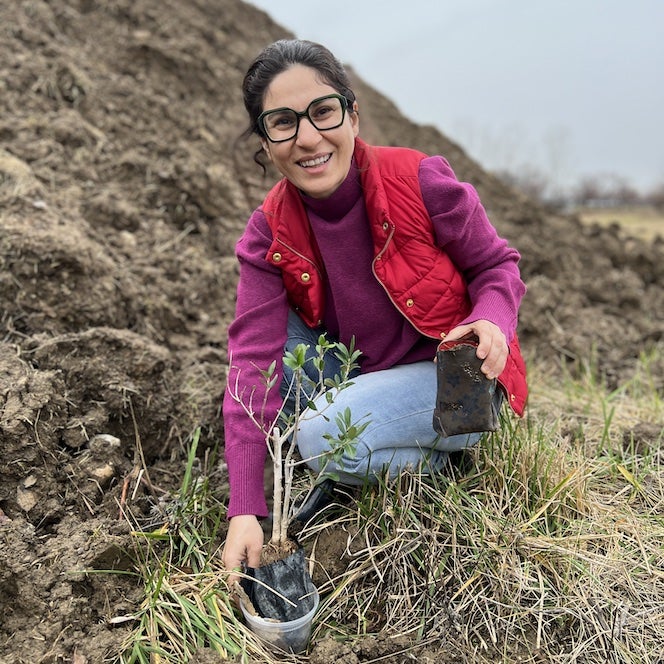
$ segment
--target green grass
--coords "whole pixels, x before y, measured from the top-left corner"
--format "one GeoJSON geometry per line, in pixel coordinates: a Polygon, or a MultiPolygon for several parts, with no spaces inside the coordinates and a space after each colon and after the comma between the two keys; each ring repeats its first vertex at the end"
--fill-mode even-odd
{"type": "MultiPolygon", "coordinates": [[[[657,663],[664,652],[664,405],[650,369],[657,356],[643,356],[633,379],[615,391],[606,390],[589,369],[580,379],[531,367],[532,394],[527,417],[520,421],[504,413],[503,427],[473,450],[471,469],[430,478],[411,473],[363,489],[357,505],[343,509],[335,520],[312,525],[300,535],[315,568],[325,534],[341,542],[342,571],[318,584],[323,599],[314,624],[313,644],[324,637],[347,641],[376,633],[413,652],[427,644],[453,661],[477,664],[505,662],[657,663]]],[[[171,504],[168,525],[153,532],[136,532],[136,567],[145,588],[144,604],[136,609],[136,627],[128,639],[120,662],[186,662],[196,648],[207,647],[232,661],[298,661],[296,657],[270,655],[242,625],[219,568],[223,507],[212,496],[205,469],[195,478],[193,446],[180,493],[171,504]]]]}

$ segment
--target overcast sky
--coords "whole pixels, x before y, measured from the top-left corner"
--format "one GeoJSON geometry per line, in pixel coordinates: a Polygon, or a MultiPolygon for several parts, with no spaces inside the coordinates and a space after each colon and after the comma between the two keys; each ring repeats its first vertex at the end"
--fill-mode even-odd
{"type": "Polygon", "coordinates": [[[517,170],[532,164],[556,184],[566,186],[584,176],[617,174],[644,191],[664,181],[664,0],[329,0],[322,2],[287,0],[259,0],[251,3],[269,13],[275,21],[300,37],[325,43],[343,62],[352,66],[366,82],[390,98],[406,116],[419,123],[432,124],[461,145],[487,168],[517,170]]]}

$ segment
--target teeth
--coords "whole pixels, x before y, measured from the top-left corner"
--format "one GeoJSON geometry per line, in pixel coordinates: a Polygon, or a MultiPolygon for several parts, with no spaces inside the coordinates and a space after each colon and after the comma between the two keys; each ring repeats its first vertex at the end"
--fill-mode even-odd
{"type": "Polygon", "coordinates": [[[321,157],[315,159],[304,161],[299,162],[300,165],[304,167],[311,167],[319,165],[325,163],[330,159],[330,154],[325,156],[321,157]]]}

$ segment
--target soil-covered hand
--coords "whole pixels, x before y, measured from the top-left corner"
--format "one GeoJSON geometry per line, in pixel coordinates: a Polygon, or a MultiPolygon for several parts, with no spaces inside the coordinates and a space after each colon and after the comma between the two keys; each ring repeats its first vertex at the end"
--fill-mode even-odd
{"type": "Polygon", "coordinates": [[[469,324],[457,326],[445,337],[445,342],[459,339],[473,332],[478,338],[477,357],[484,360],[481,369],[489,380],[498,377],[505,367],[509,351],[505,336],[498,326],[487,320],[480,319],[469,324]]]}
{"type": "MultiPolygon", "coordinates": [[[[239,571],[244,563],[249,567],[258,567],[260,563],[260,558],[263,545],[263,530],[256,516],[252,515],[238,515],[230,519],[226,540],[222,557],[225,568],[231,572],[239,571]]],[[[230,575],[228,581],[229,588],[233,588],[239,577],[235,574],[230,575]]]]}

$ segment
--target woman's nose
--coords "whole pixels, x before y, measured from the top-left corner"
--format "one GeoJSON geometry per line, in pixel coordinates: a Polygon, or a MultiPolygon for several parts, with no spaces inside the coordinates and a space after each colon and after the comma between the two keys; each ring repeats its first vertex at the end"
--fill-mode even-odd
{"type": "Polygon", "coordinates": [[[301,118],[298,130],[297,139],[298,144],[303,145],[310,145],[316,142],[320,139],[320,132],[315,127],[308,117],[301,118]]]}

